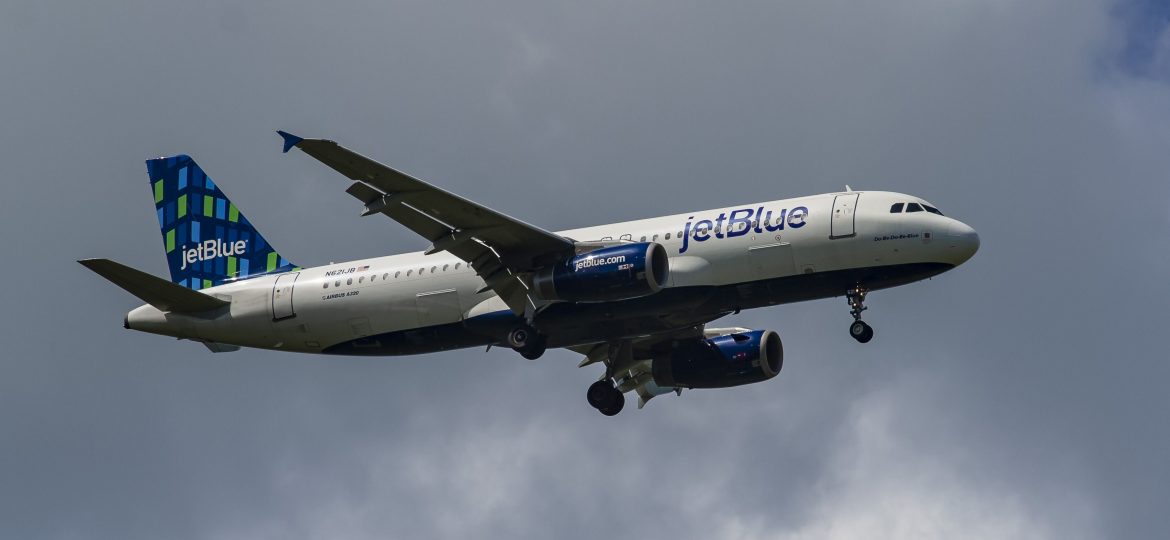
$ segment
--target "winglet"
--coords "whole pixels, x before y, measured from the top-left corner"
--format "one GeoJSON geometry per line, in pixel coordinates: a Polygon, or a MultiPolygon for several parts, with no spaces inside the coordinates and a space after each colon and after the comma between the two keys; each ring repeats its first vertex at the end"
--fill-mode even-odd
{"type": "Polygon", "coordinates": [[[292,148],[301,142],[303,138],[291,134],[284,131],[278,130],[277,132],[283,139],[283,148],[282,153],[287,153],[292,148]]]}

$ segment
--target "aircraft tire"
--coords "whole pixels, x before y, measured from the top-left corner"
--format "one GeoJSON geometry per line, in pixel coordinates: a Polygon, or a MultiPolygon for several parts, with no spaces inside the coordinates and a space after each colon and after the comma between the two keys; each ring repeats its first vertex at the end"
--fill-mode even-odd
{"type": "Polygon", "coordinates": [[[512,348],[518,350],[526,348],[535,335],[535,331],[531,328],[527,326],[518,326],[510,331],[507,336],[507,344],[512,348]]]}
{"type": "Polygon", "coordinates": [[[852,323],[849,330],[850,335],[856,340],[861,343],[867,343],[873,338],[874,332],[872,328],[865,322],[859,320],[852,323]]]}
{"type": "Polygon", "coordinates": [[[616,388],[609,379],[594,382],[589,388],[587,392],[587,399],[590,405],[598,410],[604,415],[609,416],[613,416],[619,413],[623,409],[625,402],[624,394],[616,388]]]}
{"type": "Polygon", "coordinates": [[[617,399],[614,404],[607,408],[599,409],[602,414],[606,416],[614,416],[621,412],[624,406],[625,400],[624,395],[620,393],[616,393],[617,399]]]}
{"type": "Polygon", "coordinates": [[[594,383],[587,389],[587,400],[591,406],[599,410],[607,407],[611,404],[612,398],[612,394],[615,390],[612,384],[609,380],[602,380],[594,383]]]}
{"type": "Polygon", "coordinates": [[[542,336],[537,336],[537,337],[530,339],[527,345],[521,348],[515,349],[526,359],[531,360],[535,360],[541,357],[547,350],[546,341],[542,336]]]}

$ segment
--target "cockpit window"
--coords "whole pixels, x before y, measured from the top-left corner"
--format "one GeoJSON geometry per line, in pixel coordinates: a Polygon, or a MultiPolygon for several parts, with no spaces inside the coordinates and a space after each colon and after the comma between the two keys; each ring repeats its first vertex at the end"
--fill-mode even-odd
{"type": "Polygon", "coordinates": [[[924,209],[917,203],[907,203],[906,213],[915,212],[920,212],[924,209]]]}
{"type": "Polygon", "coordinates": [[[900,203],[896,203],[891,206],[890,213],[900,213],[903,211],[904,203],[898,202],[900,203]]]}
{"type": "Polygon", "coordinates": [[[942,216],[942,212],[938,210],[938,209],[928,205],[924,204],[922,205],[927,212],[928,212],[942,216]]]}

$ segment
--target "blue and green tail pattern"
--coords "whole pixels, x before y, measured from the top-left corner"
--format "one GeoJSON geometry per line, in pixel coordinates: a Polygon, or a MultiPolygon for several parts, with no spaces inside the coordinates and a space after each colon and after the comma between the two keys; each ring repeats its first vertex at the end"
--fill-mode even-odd
{"type": "Polygon", "coordinates": [[[299,268],[278,254],[229,199],[188,155],[146,160],[150,182],[173,282],[196,291],[235,280],[266,274],[292,271],[299,268]]]}

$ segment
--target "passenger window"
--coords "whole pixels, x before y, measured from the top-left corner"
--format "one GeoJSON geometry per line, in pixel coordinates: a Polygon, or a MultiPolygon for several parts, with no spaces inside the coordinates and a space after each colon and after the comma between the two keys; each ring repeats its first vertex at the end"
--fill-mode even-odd
{"type": "Polygon", "coordinates": [[[679,231],[677,234],[678,239],[683,237],[683,231],[679,231]]]}
{"type": "Polygon", "coordinates": [[[927,212],[928,212],[942,216],[943,214],[937,208],[924,204],[922,205],[927,212]]]}
{"type": "Polygon", "coordinates": [[[383,280],[387,280],[389,278],[389,274],[388,273],[384,273],[382,277],[383,280]]]}
{"type": "Polygon", "coordinates": [[[917,203],[908,203],[906,209],[906,213],[915,212],[919,212],[923,211],[922,207],[917,203]]]}
{"type": "Polygon", "coordinates": [[[324,282],[326,283],[323,283],[323,288],[326,289],[328,288],[328,282],[324,282]]]}
{"type": "Polygon", "coordinates": [[[338,279],[335,283],[335,287],[340,287],[341,285],[341,281],[339,280],[338,279]]]}
{"type": "Polygon", "coordinates": [[[890,209],[890,213],[903,213],[904,203],[899,202],[892,205],[890,209]]]}
{"type": "Polygon", "coordinates": [[[394,275],[394,276],[396,279],[400,277],[401,271],[396,271],[394,275]]]}
{"type": "Polygon", "coordinates": [[[658,234],[654,234],[652,238],[652,241],[657,241],[659,235],[658,234]]]}
{"type": "Polygon", "coordinates": [[[667,232],[669,233],[666,233],[664,239],[666,240],[670,240],[671,238],[671,233],[667,232]]]}
{"type": "Polygon", "coordinates": [[[352,278],[348,278],[347,281],[347,285],[351,285],[353,284],[353,280],[352,278]]]}
{"type": "Polygon", "coordinates": [[[647,238],[646,236],[641,236],[640,241],[641,242],[645,242],[647,238]]]}
{"type": "Polygon", "coordinates": [[[444,270],[442,271],[447,271],[449,266],[449,264],[445,264],[442,269],[444,270]]]}
{"type": "Polygon", "coordinates": [[[408,276],[411,276],[413,272],[413,269],[411,269],[409,270],[408,271],[406,275],[408,276]]]}
{"type": "Polygon", "coordinates": [[[364,281],[365,276],[361,276],[360,278],[359,276],[359,283],[365,282],[364,281]]]}
{"type": "Polygon", "coordinates": [[[436,270],[437,266],[432,266],[430,270],[431,273],[434,273],[436,270]]]}
{"type": "Polygon", "coordinates": [[[461,264],[462,263],[456,263],[455,266],[455,270],[458,270],[460,268],[461,264]]]}

